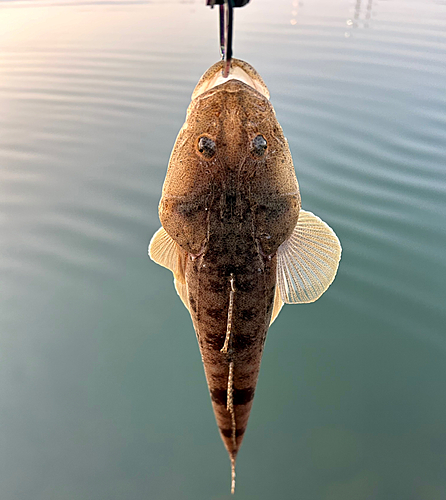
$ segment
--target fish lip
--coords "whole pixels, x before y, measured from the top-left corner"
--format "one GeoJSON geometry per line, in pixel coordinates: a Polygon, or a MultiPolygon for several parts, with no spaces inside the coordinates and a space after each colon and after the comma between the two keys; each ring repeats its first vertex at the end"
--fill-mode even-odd
{"type": "Polygon", "coordinates": [[[221,73],[225,61],[219,61],[208,69],[203,75],[196,86],[192,95],[192,101],[204,93],[218,86],[226,83],[232,80],[240,81],[247,85],[268,99],[270,96],[268,89],[263,80],[254,68],[244,61],[237,59],[232,59],[230,71],[228,78],[224,78],[221,73]]]}

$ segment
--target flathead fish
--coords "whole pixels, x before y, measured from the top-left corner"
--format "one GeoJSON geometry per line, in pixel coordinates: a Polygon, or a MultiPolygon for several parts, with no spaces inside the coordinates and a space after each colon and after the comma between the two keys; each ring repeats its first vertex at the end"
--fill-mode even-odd
{"type": "Polygon", "coordinates": [[[317,300],[331,284],[336,274],[341,254],[341,246],[333,230],[315,215],[302,209],[298,184],[289,147],[269,99],[269,92],[261,77],[251,65],[233,58],[229,78],[223,78],[221,73],[223,62],[216,63],[201,77],[193,93],[184,124],[176,140],[170,159],[159,208],[161,226],[150,242],[149,255],[156,262],[172,271],[177,292],[191,315],[198,341],[216,420],[232,464],[232,493],[235,486],[235,461],[246,429],[253,400],[267,331],[285,303],[305,303],[317,300]]]}

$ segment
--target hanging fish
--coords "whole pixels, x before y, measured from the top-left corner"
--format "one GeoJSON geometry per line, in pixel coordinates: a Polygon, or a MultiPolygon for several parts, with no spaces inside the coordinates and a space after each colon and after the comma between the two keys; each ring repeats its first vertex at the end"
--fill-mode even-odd
{"type": "Polygon", "coordinates": [[[285,303],[307,303],[317,300],[334,280],[341,255],[341,245],[333,230],[314,214],[301,209],[301,199],[289,147],[269,100],[269,92],[261,77],[252,66],[240,60],[232,59],[229,78],[222,78],[223,61],[216,63],[202,77],[194,90],[185,123],[180,131],[172,152],[159,206],[159,214],[162,226],[154,235],[149,245],[149,255],[157,263],[172,271],[177,292],[191,315],[199,345],[216,420],[232,464],[232,493],[235,486],[235,460],[246,429],[255,391],[267,331],[285,303]]]}

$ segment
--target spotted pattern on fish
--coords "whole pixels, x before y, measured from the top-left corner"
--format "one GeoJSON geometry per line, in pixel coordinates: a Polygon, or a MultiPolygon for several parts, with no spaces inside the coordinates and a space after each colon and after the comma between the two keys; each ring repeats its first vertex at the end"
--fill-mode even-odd
{"type": "Polygon", "coordinates": [[[216,420],[233,465],[245,432],[253,401],[267,331],[270,324],[276,284],[277,249],[291,234],[296,224],[300,208],[300,196],[289,149],[268,98],[269,94],[259,75],[246,63],[233,59],[233,65],[241,68],[252,81],[255,88],[239,80],[230,80],[200,93],[221,68],[219,62],[199,81],[185,122],[172,152],[159,209],[162,225],[187,256],[185,270],[188,303],[199,345],[216,420]]]}
{"type": "Polygon", "coordinates": [[[231,464],[231,493],[235,487],[235,462],[247,425],[252,405],[266,336],[269,326],[285,303],[311,302],[318,299],[334,279],[341,255],[341,245],[332,229],[312,213],[301,210],[299,189],[289,148],[269,100],[269,92],[258,73],[246,63],[233,58],[228,79],[221,77],[222,62],[217,63],[206,72],[196,86],[184,125],[173,148],[159,209],[162,227],[152,238],[148,252],[154,261],[174,272],[176,290],[191,314],[202,358],[214,412],[222,439],[229,453],[231,464]]]}

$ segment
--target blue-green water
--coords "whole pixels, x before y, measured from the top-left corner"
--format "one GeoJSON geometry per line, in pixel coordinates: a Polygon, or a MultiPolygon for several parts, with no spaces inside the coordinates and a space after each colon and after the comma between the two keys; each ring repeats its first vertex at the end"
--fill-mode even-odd
{"type": "MultiPolygon", "coordinates": [[[[219,500],[229,497],[230,463],[216,428],[191,319],[172,287],[172,274],[147,259],[147,242],[159,226],[157,206],[170,152],[197,79],[218,58],[217,11],[204,7],[204,0],[158,2],[18,1],[0,1],[0,480],[2,500],[219,500]]],[[[327,293],[315,304],[285,307],[269,333],[249,426],[238,458],[236,498],[251,500],[445,500],[446,494],[446,2],[438,0],[255,0],[236,12],[235,55],[253,64],[269,86],[271,99],[291,147],[305,207],[333,226],[344,247],[337,279],[327,293]]]]}

